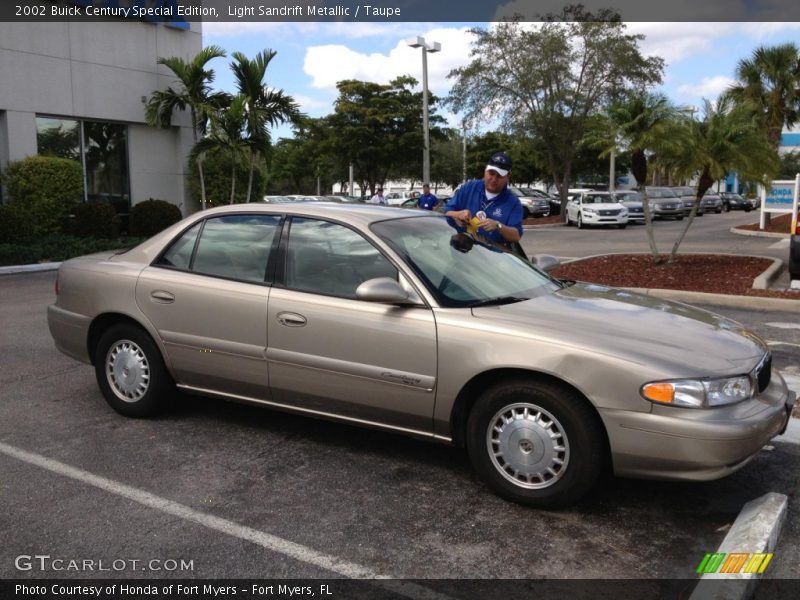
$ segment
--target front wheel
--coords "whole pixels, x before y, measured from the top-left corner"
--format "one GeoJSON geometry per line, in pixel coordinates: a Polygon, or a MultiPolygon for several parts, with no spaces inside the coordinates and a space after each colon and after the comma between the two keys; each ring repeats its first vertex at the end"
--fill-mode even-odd
{"type": "Polygon", "coordinates": [[[619,224],[618,227],[620,229],[625,229],[627,225],[628,224],[619,224]]]}
{"type": "Polygon", "coordinates": [[[580,212],[578,212],[577,216],[577,220],[576,225],[578,229],[582,229],[584,227],[582,219],[582,216],[580,212]]]}
{"type": "Polygon", "coordinates": [[[483,480],[499,495],[514,502],[544,508],[559,507],[575,502],[594,486],[603,470],[607,454],[605,440],[598,418],[586,401],[574,391],[560,385],[529,380],[516,380],[497,385],[484,392],[470,413],[467,424],[466,443],[472,464],[483,480]]]}
{"type": "Polygon", "coordinates": [[[157,414],[167,408],[172,398],[172,380],[164,365],[160,352],[148,334],[138,327],[127,324],[118,324],[107,330],[100,339],[95,354],[95,368],[98,384],[108,404],[116,411],[126,416],[135,417],[147,417],[157,414]]]}

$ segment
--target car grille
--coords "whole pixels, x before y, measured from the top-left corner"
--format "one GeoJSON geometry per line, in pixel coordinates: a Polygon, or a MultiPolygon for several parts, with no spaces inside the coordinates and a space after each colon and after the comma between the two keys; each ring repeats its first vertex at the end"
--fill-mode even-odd
{"type": "Polygon", "coordinates": [[[643,213],[643,209],[639,208],[630,208],[629,211],[631,213],[639,213],[639,214],[643,213]]]}
{"type": "Polygon", "coordinates": [[[754,375],[757,381],[758,387],[758,392],[761,393],[768,387],[771,380],[772,362],[772,358],[771,353],[768,352],[754,370],[754,375]]]}
{"type": "Polygon", "coordinates": [[[614,216],[619,214],[620,210],[616,209],[618,210],[600,210],[599,213],[602,216],[614,216]]]}
{"type": "Polygon", "coordinates": [[[662,204],[661,203],[660,208],[664,210],[674,210],[678,208],[679,207],[675,204],[662,204]]]}

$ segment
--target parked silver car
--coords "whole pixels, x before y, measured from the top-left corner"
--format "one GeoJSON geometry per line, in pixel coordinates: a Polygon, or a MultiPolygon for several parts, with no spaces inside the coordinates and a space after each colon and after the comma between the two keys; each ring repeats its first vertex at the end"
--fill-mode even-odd
{"type": "Polygon", "coordinates": [[[98,254],[65,261],[58,271],[55,303],[48,308],[48,324],[58,350],[94,367],[98,385],[110,407],[125,415],[144,418],[168,407],[176,389],[402,433],[434,441],[465,446],[477,472],[497,493],[512,500],[546,508],[576,501],[591,488],[608,465],[618,475],[679,480],[707,480],[722,477],[743,466],[767,442],[785,429],[795,397],[773,368],[767,343],[739,324],[709,312],[616,289],[557,280],[517,257],[454,231],[442,215],[394,208],[308,202],[282,205],[256,204],[227,206],[196,213],[127,252],[98,254]]]}
{"type": "Polygon", "coordinates": [[[523,210],[523,218],[536,217],[545,217],[550,216],[551,209],[549,199],[537,194],[530,194],[517,187],[509,186],[510,191],[519,199],[523,210]]]}
{"type": "MultiPolygon", "coordinates": [[[[623,191],[611,192],[614,199],[628,210],[628,223],[645,223],[645,217],[642,200],[640,194],[634,190],[627,190],[623,191]]],[[[651,213],[652,216],[652,208],[651,213]]]]}
{"type": "Polygon", "coordinates": [[[655,218],[673,218],[681,221],[684,217],[684,205],[682,199],[677,196],[671,188],[667,187],[653,187],[647,186],[646,190],[650,207],[655,218]]]}

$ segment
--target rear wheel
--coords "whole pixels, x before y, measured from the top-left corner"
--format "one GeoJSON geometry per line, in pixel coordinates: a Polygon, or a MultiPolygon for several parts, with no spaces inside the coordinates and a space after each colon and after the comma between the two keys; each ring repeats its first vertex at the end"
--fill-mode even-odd
{"type": "Polygon", "coordinates": [[[145,417],[154,415],[166,409],[172,400],[173,383],[164,365],[160,352],[148,334],[138,327],[127,324],[118,324],[107,330],[100,339],[95,354],[95,367],[97,382],[106,400],[115,411],[130,417],[145,417]]]}
{"type": "Polygon", "coordinates": [[[530,380],[516,380],[494,386],[484,393],[470,412],[466,437],[468,453],[475,469],[485,482],[504,498],[524,504],[545,508],[562,506],[575,502],[594,485],[602,472],[606,458],[606,447],[601,425],[587,402],[575,392],[560,385],[530,380]]]}

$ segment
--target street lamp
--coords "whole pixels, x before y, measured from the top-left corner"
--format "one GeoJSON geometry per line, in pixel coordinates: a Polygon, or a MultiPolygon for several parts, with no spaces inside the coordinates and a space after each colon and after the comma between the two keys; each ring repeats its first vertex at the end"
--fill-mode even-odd
{"type": "Polygon", "coordinates": [[[430,150],[429,127],[428,102],[427,54],[441,51],[441,44],[437,42],[427,43],[424,37],[419,36],[414,39],[407,41],[408,45],[413,48],[422,48],[423,82],[423,183],[430,183],[430,150]]]}

